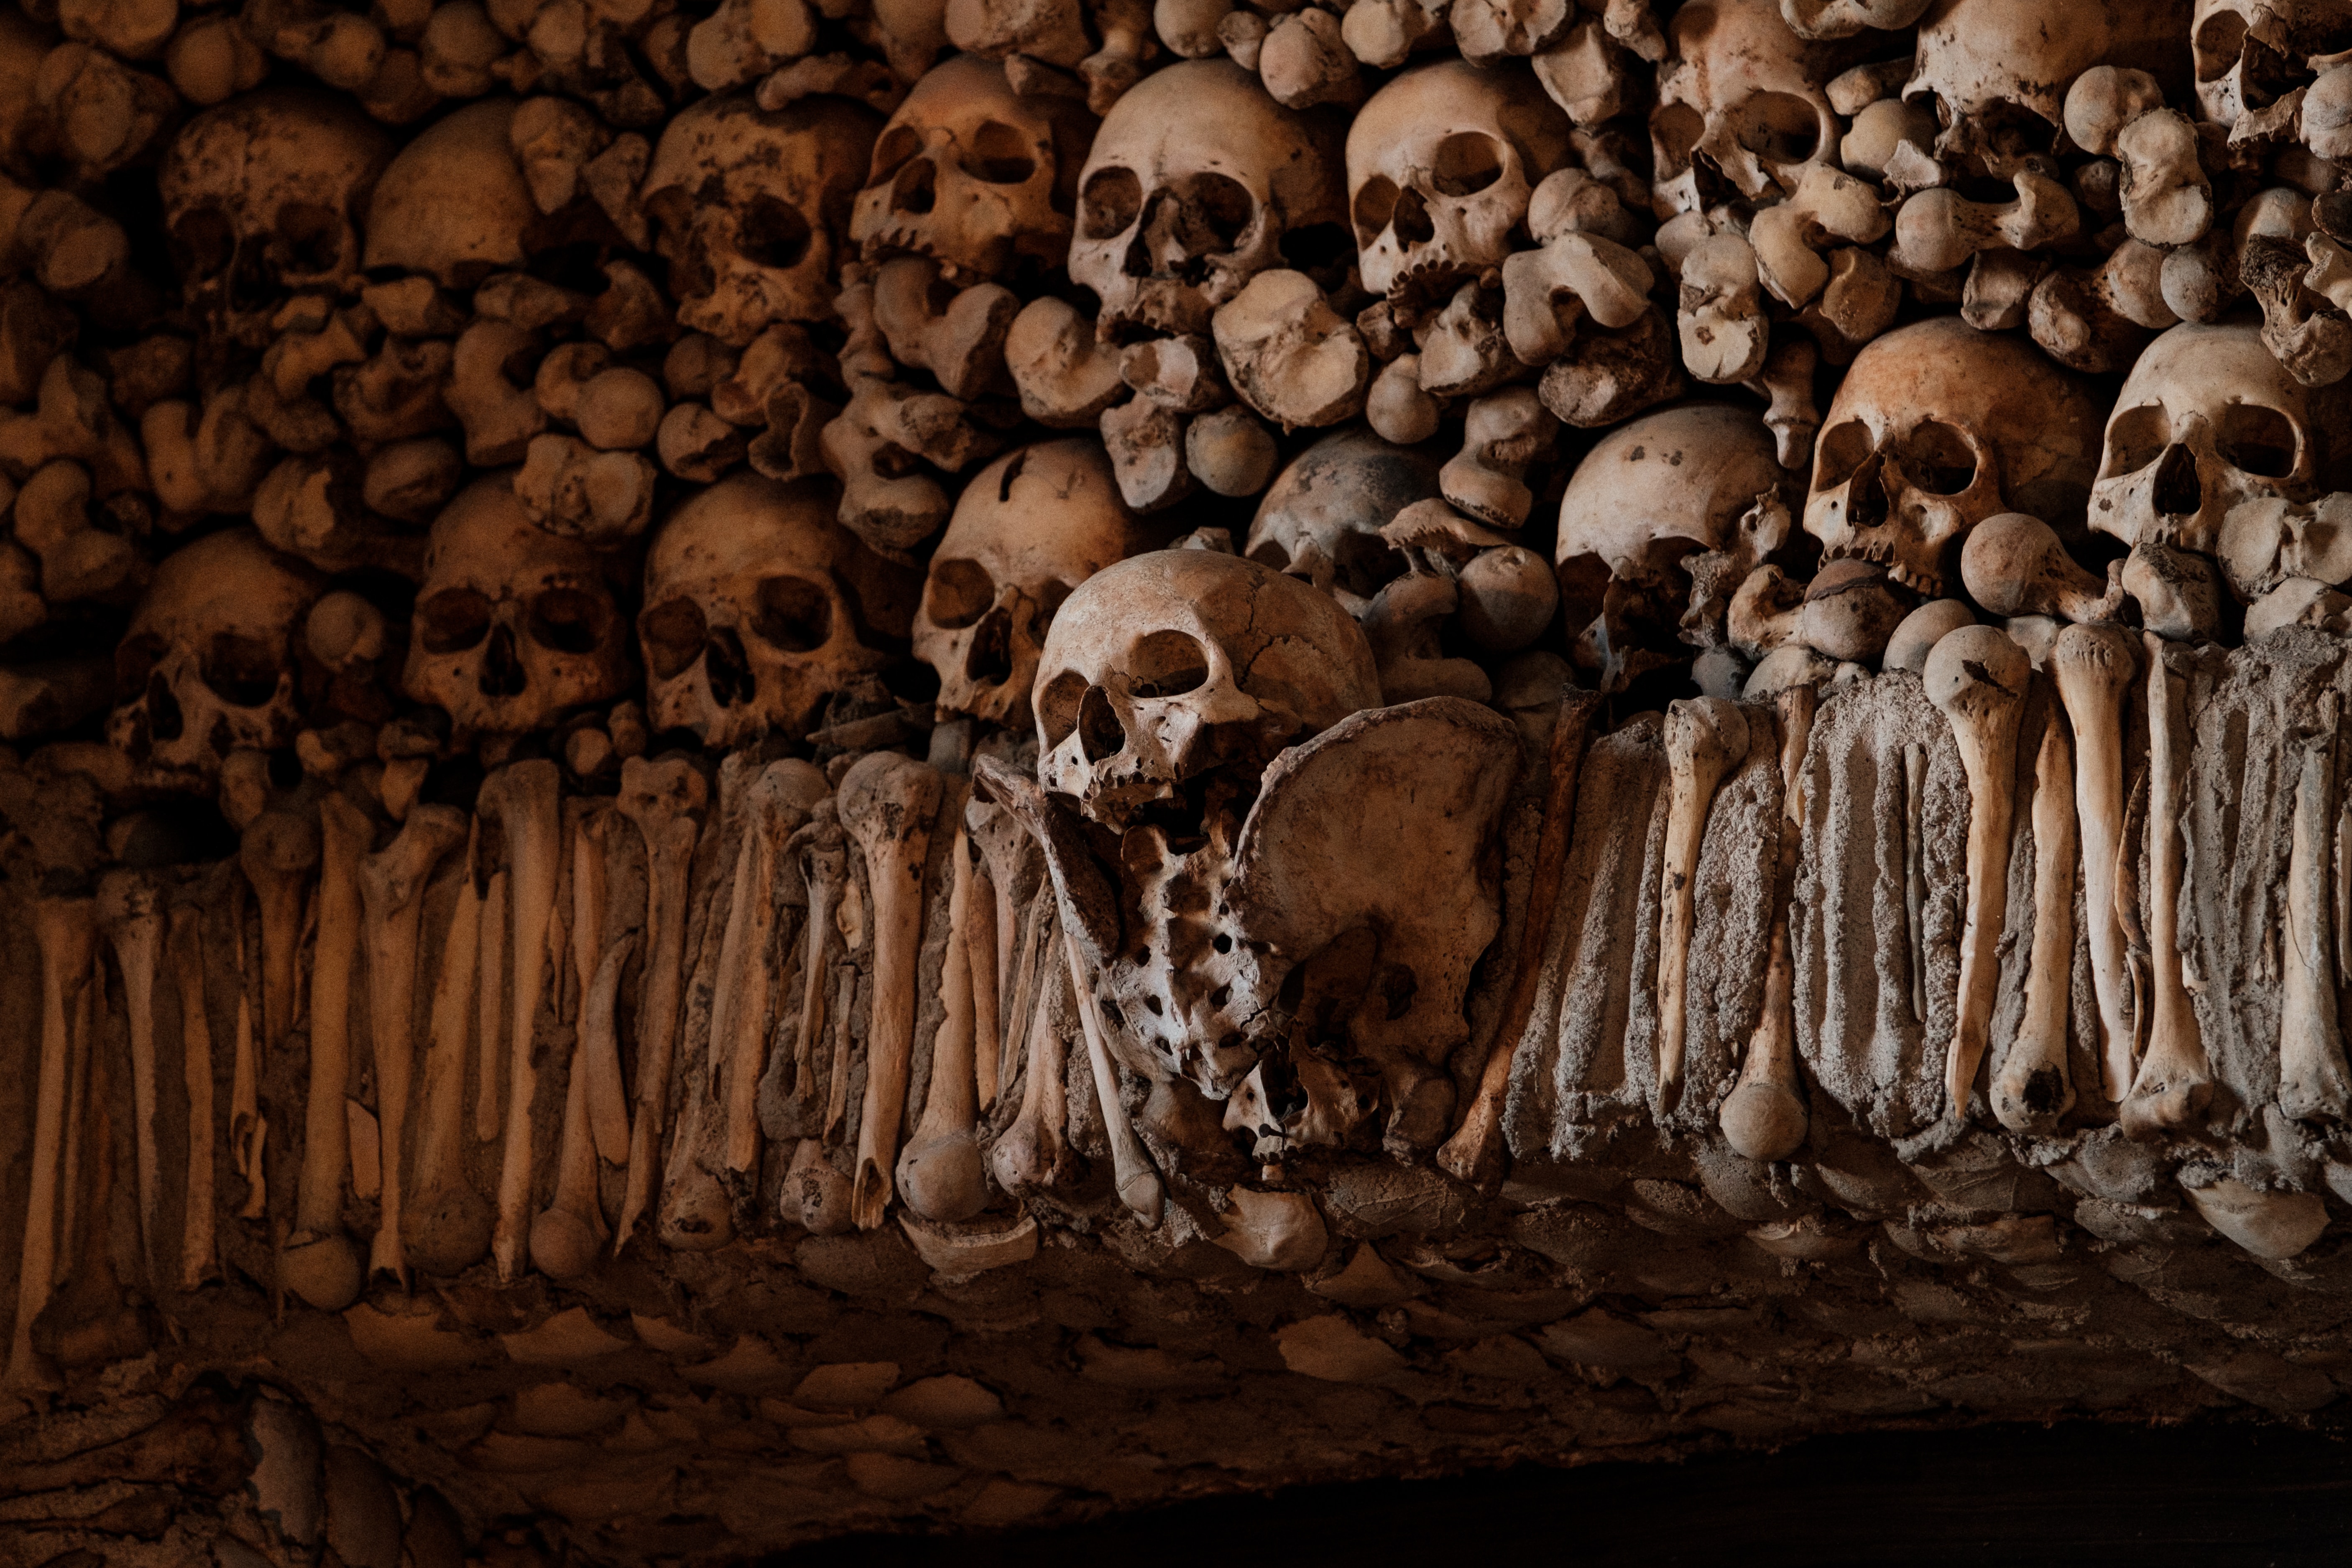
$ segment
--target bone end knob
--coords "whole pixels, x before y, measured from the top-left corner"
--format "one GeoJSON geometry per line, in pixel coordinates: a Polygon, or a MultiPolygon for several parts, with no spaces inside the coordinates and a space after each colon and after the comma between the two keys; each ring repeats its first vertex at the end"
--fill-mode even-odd
{"type": "Polygon", "coordinates": [[[2010,831],[2013,809],[2017,730],[2032,667],[2025,651],[1999,628],[1968,626],[1940,639],[1927,658],[1922,678],[1927,695],[1950,722],[1962,759],[1970,795],[1966,897],[1958,1013],[1947,1071],[1948,1116],[1965,1119],[1969,1092],[1987,1046],[1998,974],[1998,948],[2005,900],[2010,831]]]}
{"type": "Polygon", "coordinates": [[[1709,806],[1723,776],[1747,758],[1749,743],[1748,721],[1738,703],[1717,698],[1701,698],[1674,702],[1667,710],[1664,736],[1671,794],[1661,892],[1662,923],[1658,977],[1658,1092],[1661,1108],[1671,1108],[1678,1100],[1682,1085],[1685,1022],[1686,966],[1695,918],[1694,884],[1709,806]]]}
{"type": "Polygon", "coordinates": [[[2075,826],[2083,858],[2084,901],[2096,1000],[2103,1087],[2106,1099],[2119,1102],[2128,1091],[2133,1068],[2134,1031],[2127,941],[2115,905],[2124,841],[2123,701],[2137,668],[2138,654],[2129,635],[2113,626],[2079,626],[2063,628],[2053,642],[2048,663],[2075,738],[2075,826]]]}

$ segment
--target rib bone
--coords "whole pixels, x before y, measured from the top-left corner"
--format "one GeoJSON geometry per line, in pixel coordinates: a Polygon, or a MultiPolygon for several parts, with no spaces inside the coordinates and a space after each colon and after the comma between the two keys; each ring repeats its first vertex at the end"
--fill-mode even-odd
{"type": "Polygon", "coordinates": [[[2046,724],[2037,758],[2032,824],[2034,837],[2034,927],[2021,1024],[1990,1095],[1996,1118],[2011,1131],[2041,1135],[2052,1134],[2076,1100],[2069,1074],[2067,1026],[2074,949],[2074,870],[2076,856],[2076,821],[2072,789],[2072,751],[2063,728],[2053,714],[2046,724]]]}
{"type": "Polygon", "coordinates": [[[1716,697],[1672,702],[1666,713],[1664,738],[1671,789],[1661,883],[1662,917],[1656,987],[1658,1104],[1662,1113],[1675,1105],[1681,1091],[1685,1054],[1686,966],[1695,918],[1695,879],[1708,810],[1722,777],[1747,758],[1749,743],[1748,718],[1738,703],[1716,697]]]}
{"type": "Polygon", "coordinates": [[[836,796],[842,826],[856,840],[864,856],[874,909],[875,950],[866,1077],[853,1184],[852,1212],[860,1229],[874,1229],[883,1222],[893,1190],[893,1173],[911,1052],[916,1001],[917,964],[924,910],[924,868],[932,822],[940,804],[942,781],[937,773],[895,752],[875,752],[862,758],[843,775],[836,796]]]}
{"type": "Polygon", "coordinates": [[[2148,775],[2148,943],[2151,954],[2151,1014],[2147,1049],[2135,1080],[2118,1112],[2126,1134],[2142,1138],[2190,1123],[2209,1101],[2212,1088],[2200,1026],[2185,984],[2179,940],[2179,905],[2183,892],[2185,851],[2182,807],[2189,737],[2181,678],[2171,673],[2165,660],[2163,641],[2154,634],[2143,633],[2148,668],[2149,771],[2148,775]]]}
{"type": "Polygon", "coordinates": [[[2132,994],[2126,934],[2116,906],[2118,867],[2124,849],[2123,731],[2122,702],[2136,668],[2137,654],[2126,633],[2112,626],[2077,626],[2060,631],[2048,661],[2075,739],[2075,814],[2082,844],[2084,906],[2095,992],[2104,1091],[2109,1100],[2120,1101],[2128,1091],[2133,1067],[2132,994]]]}
{"type": "Polygon", "coordinates": [[[1956,1121],[1966,1119],[1969,1093],[1987,1046],[1998,976],[1998,952],[2006,899],[2009,846],[2014,801],[2017,729],[2032,665],[2024,650],[1997,627],[1969,626],[1957,629],[1937,643],[1922,673],[1927,695],[1950,722],[1967,775],[1970,802],[1966,868],[1966,895],[1955,1033],[1947,1059],[1947,1115],[1956,1121]]]}

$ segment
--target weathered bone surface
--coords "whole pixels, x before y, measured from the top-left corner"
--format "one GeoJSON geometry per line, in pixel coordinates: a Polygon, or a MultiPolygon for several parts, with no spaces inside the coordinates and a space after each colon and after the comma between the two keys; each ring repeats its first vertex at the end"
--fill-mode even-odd
{"type": "Polygon", "coordinates": [[[2341,990],[2352,969],[2352,10],[2335,0],[1173,0],[120,4],[27,0],[0,25],[0,1560],[35,1563],[720,1563],[855,1529],[995,1530],[1230,1489],[1995,1419],[2174,1421],[2211,1407],[2305,1421],[2352,1390],[2352,1094],[2341,990]]]}

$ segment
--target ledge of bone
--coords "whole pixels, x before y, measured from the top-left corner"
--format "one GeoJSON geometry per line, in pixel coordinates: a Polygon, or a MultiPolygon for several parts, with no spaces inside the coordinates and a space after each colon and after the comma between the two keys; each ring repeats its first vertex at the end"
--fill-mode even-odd
{"type": "Polygon", "coordinates": [[[2319,1411],[2342,1385],[2352,1097],[2338,1012],[2352,952],[2352,800],[2336,737],[2352,683],[2352,80],[2331,6],[1932,0],[1515,0],[897,5],[37,0],[0,19],[0,1300],[28,1559],[457,1561],[720,1559],[852,1527],[1062,1519],[1191,1491],[1544,1454],[1668,1451],[1888,1420],[2319,1411]]]}

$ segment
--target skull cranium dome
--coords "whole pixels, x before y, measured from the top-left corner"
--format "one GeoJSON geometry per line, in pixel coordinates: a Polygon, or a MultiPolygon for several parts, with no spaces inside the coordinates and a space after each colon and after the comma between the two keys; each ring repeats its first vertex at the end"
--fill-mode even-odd
{"type": "Polygon", "coordinates": [[[367,222],[366,268],[397,268],[431,277],[446,288],[470,288],[492,272],[522,267],[530,257],[529,239],[540,216],[509,140],[516,105],[511,100],[488,100],[458,109],[409,142],[377,183],[367,222]]]}

